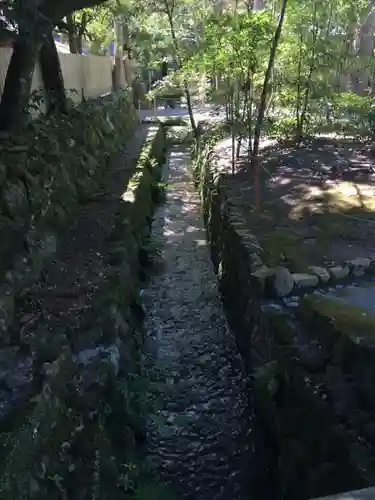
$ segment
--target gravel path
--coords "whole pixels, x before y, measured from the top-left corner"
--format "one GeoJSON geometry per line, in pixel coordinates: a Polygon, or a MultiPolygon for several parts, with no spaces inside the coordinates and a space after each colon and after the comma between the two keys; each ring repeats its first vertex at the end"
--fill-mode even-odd
{"type": "Polygon", "coordinates": [[[199,198],[190,182],[187,170],[189,155],[184,149],[172,148],[168,160],[169,179],[166,202],[158,211],[154,219],[152,236],[153,242],[160,250],[159,256],[161,263],[158,273],[151,278],[144,292],[147,313],[146,328],[149,337],[153,338],[154,353],[166,370],[169,390],[166,394],[162,413],[168,423],[168,433],[160,432],[150,436],[150,455],[154,459],[161,481],[171,487],[176,499],[207,500],[237,500],[249,498],[248,486],[251,469],[249,458],[252,444],[250,440],[251,416],[246,389],[246,381],[233,336],[229,329],[220,299],[215,275],[212,266],[202,218],[199,198]]]}

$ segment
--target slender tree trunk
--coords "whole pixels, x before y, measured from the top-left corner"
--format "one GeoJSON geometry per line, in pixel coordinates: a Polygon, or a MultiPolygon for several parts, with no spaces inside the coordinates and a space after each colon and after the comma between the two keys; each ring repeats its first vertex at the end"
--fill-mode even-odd
{"type": "Polygon", "coordinates": [[[287,4],[287,0],[283,0],[278,24],[275,33],[273,41],[271,48],[269,60],[264,80],[257,120],[255,126],[254,134],[253,153],[253,157],[256,158],[259,152],[259,146],[261,130],[263,125],[268,89],[269,82],[271,75],[275,59],[277,49],[282,29],[287,4]]]}
{"type": "Polygon", "coordinates": [[[277,49],[282,29],[287,4],[287,0],[283,0],[278,24],[275,33],[270,53],[269,61],[264,80],[259,109],[254,131],[253,154],[252,163],[254,174],[254,182],[255,200],[256,210],[260,210],[261,197],[260,188],[260,161],[258,157],[260,140],[260,136],[263,125],[266,104],[269,82],[271,76],[276,54],[277,49]]]}
{"type": "Polygon", "coordinates": [[[123,30],[121,25],[120,25],[118,20],[115,20],[114,22],[116,42],[116,46],[115,59],[113,71],[114,87],[114,91],[119,91],[123,86],[126,82],[125,81],[124,65],[123,58],[123,30]]]}
{"type": "Polygon", "coordinates": [[[82,54],[83,52],[83,38],[82,36],[78,36],[77,41],[78,54],[82,54]]]}
{"type": "Polygon", "coordinates": [[[231,153],[232,175],[234,175],[235,171],[235,141],[236,137],[235,128],[235,103],[234,105],[235,94],[234,89],[232,89],[231,96],[231,145],[232,145],[231,149],[231,153]]]}
{"type": "Polygon", "coordinates": [[[301,97],[301,80],[302,58],[302,53],[303,35],[302,30],[300,34],[299,47],[299,55],[298,66],[296,97],[296,138],[300,132],[300,119],[301,97]]]}
{"type": "MultiPolygon", "coordinates": [[[[168,0],[164,0],[165,10],[166,11],[169,23],[172,40],[175,52],[175,57],[177,64],[180,70],[182,67],[182,62],[180,57],[179,46],[174,27],[173,18],[173,11],[169,8],[168,0]]],[[[194,137],[197,139],[198,137],[198,133],[194,117],[192,106],[191,97],[187,81],[184,77],[184,90],[186,98],[188,109],[189,117],[194,137]]]]}
{"type": "Polygon", "coordinates": [[[13,51],[6,77],[0,105],[0,130],[12,130],[17,128],[22,125],[23,120],[29,101],[33,75],[37,58],[38,44],[28,36],[19,35],[13,47],[13,51]]]}
{"type": "Polygon", "coordinates": [[[66,18],[67,22],[67,27],[69,43],[69,48],[71,53],[74,54],[80,54],[78,40],[73,14],[69,14],[66,18]]]}
{"type": "Polygon", "coordinates": [[[365,61],[373,56],[374,44],[375,22],[375,0],[369,0],[369,11],[365,22],[360,26],[358,38],[357,61],[358,66],[352,75],[352,82],[354,91],[359,95],[364,95],[369,83],[369,65],[365,61]]]}
{"type": "Polygon", "coordinates": [[[250,80],[249,96],[248,111],[248,162],[250,162],[250,157],[252,156],[253,152],[252,138],[253,124],[253,75],[251,75],[250,80]]]}
{"type": "Polygon", "coordinates": [[[45,91],[46,91],[48,107],[48,112],[58,112],[62,113],[66,112],[67,105],[63,77],[57,50],[51,30],[45,38],[40,51],[40,60],[41,70],[45,91]]]}
{"type": "Polygon", "coordinates": [[[312,76],[314,71],[315,65],[316,44],[317,38],[318,28],[316,20],[317,10],[317,6],[315,2],[313,24],[314,28],[313,33],[309,71],[307,78],[302,108],[300,116],[299,125],[296,138],[299,143],[303,140],[304,130],[304,126],[306,118],[309,101],[311,86],[312,76]]]}
{"type": "Polygon", "coordinates": [[[79,52],[77,53],[82,54],[83,54],[83,41],[89,19],[86,12],[85,11],[82,15],[80,26],[78,30],[77,37],[77,43],[79,52]]]}
{"type": "Polygon", "coordinates": [[[227,124],[229,121],[229,114],[230,116],[229,109],[229,105],[227,100],[225,103],[226,122],[227,124]]]}
{"type": "MultiPolygon", "coordinates": [[[[244,88],[244,93],[243,106],[242,115],[240,119],[242,124],[244,123],[246,118],[248,118],[248,106],[249,90],[247,84],[248,83],[245,83],[244,88]]],[[[241,132],[238,137],[237,144],[236,155],[236,159],[239,159],[242,142],[244,138],[244,134],[245,133],[241,132]]]]}
{"type": "Polygon", "coordinates": [[[81,19],[79,24],[77,24],[74,17],[74,13],[71,13],[66,16],[66,20],[69,42],[69,46],[71,54],[82,54],[83,44],[83,38],[86,31],[87,25],[90,19],[88,17],[86,12],[84,12],[81,19]]]}

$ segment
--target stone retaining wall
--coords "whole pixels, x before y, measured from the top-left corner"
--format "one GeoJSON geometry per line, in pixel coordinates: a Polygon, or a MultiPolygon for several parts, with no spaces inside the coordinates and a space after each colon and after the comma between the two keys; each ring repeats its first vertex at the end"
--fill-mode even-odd
{"type": "Polygon", "coordinates": [[[213,262],[217,273],[224,302],[231,322],[236,332],[238,346],[252,380],[252,387],[258,430],[262,436],[258,450],[259,460],[258,478],[261,484],[273,484],[279,495],[286,499],[306,499],[373,485],[375,481],[373,446],[360,430],[360,421],[369,427],[373,419],[370,405],[360,404],[354,395],[352,379],[337,357],[332,359],[314,336],[310,336],[295,319],[274,302],[265,299],[258,280],[254,280],[254,256],[259,254],[253,237],[249,234],[243,221],[226,195],[224,177],[217,171],[210,144],[203,144],[196,155],[194,178],[200,189],[213,262]]]}
{"type": "MultiPolygon", "coordinates": [[[[49,360],[43,363],[34,361],[45,356],[37,348],[30,359],[15,347],[10,347],[9,355],[17,357],[20,367],[26,367],[25,375],[31,382],[21,389],[28,391],[21,409],[17,404],[15,410],[5,421],[1,418],[0,495],[1,499],[38,500],[98,498],[113,500],[127,498],[137,487],[139,449],[145,438],[145,405],[149,404],[148,383],[145,379],[142,351],[143,337],[141,323],[143,312],[139,296],[140,251],[151,222],[165,146],[165,130],[160,125],[154,132],[144,146],[136,168],[117,212],[116,221],[110,236],[108,257],[111,271],[107,284],[98,294],[95,323],[82,332],[73,333],[82,340],[72,342],[67,333],[60,333],[57,338],[50,331],[49,360]]],[[[110,123],[120,123],[125,116],[115,118],[115,113],[110,123]]]]}
{"type": "Polygon", "coordinates": [[[109,160],[120,148],[126,138],[131,136],[137,123],[136,112],[130,100],[130,95],[126,94],[108,99],[85,103],[81,106],[72,108],[65,117],[45,117],[39,121],[33,121],[21,135],[4,139],[1,144],[0,181],[0,346],[10,342],[8,332],[13,320],[15,300],[22,290],[39,279],[46,261],[56,253],[59,236],[63,234],[65,228],[75,223],[74,218],[78,205],[97,190],[109,165],[109,160]]]}

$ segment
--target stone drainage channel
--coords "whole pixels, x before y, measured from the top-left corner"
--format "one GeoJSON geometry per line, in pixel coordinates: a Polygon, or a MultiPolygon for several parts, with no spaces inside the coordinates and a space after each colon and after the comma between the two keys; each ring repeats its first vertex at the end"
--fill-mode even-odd
{"type": "Polygon", "coordinates": [[[249,478],[253,456],[252,415],[246,378],[234,338],[228,327],[210,257],[201,210],[199,196],[195,191],[188,172],[189,154],[183,147],[171,147],[166,166],[168,181],[165,203],[156,212],[153,223],[151,242],[159,250],[160,268],[148,281],[143,294],[147,314],[145,324],[146,332],[153,348],[153,355],[166,371],[168,387],[160,413],[168,428],[168,432],[150,432],[149,452],[160,482],[168,487],[176,499],[207,500],[207,498],[221,500],[241,500],[249,497],[249,478]]]}
{"type": "MultiPolygon", "coordinates": [[[[165,428],[150,427],[148,452],[159,482],[171,492],[171,499],[205,500],[210,497],[214,500],[279,499],[284,497],[269,477],[268,486],[257,477],[259,472],[267,470],[262,433],[256,428],[252,400],[252,393],[236,343],[234,334],[230,331],[222,304],[206,238],[200,200],[189,175],[189,152],[182,147],[174,146],[169,152],[163,179],[167,182],[165,203],[157,209],[152,225],[151,246],[158,252],[151,275],[146,283],[143,295],[146,312],[145,329],[152,356],[162,368],[166,379],[162,405],[159,414],[165,428]]],[[[262,307],[263,312],[288,315],[296,335],[296,341],[303,351],[309,345],[309,351],[314,359],[314,348],[294,312],[304,294],[274,301],[264,300],[262,307]]],[[[352,301],[363,300],[363,280],[359,278],[348,283],[317,289],[312,293],[324,295],[338,295],[342,288],[351,290],[352,301]]],[[[163,489],[161,498],[168,499],[163,489]]]]}

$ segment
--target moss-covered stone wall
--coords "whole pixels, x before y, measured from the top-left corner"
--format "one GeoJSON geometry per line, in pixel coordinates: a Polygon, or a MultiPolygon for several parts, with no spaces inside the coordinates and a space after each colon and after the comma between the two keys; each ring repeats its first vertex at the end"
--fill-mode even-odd
{"type": "MultiPolygon", "coordinates": [[[[131,498],[137,490],[140,471],[141,451],[145,438],[146,420],[151,400],[143,353],[142,308],[139,293],[140,259],[141,250],[151,222],[165,150],[165,135],[163,126],[157,126],[149,134],[116,214],[116,222],[112,229],[108,242],[109,279],[96,296],[96,318],[83,332],[73,332],[81,341],[73,342],[65,332],[50,332],[48,362],[40,362],[45,358],[46,343],[36,343],[33,347],[32,359],[15,346],[9,346],[9,356],[14,356],[15,366],[20,366],[20,373],[31,382],[22,385],[22,404],[16,400],[7,420],[1,419],[0,494],[1,499],[33,500],[74,499],[118,499],[131,498]]],[[[46,235],[54,241],[54,230],[60,218],[59,207],[64,211],[63,218],[71,216],[80,199],[90,194],[97,184],[111,152],[115,152],[134,126],[134,117],[126,101],[120,98],[83,111],[74,111],[72,119],[83,125],[77,134],[69,133],[70,125],[66,124],[66,138],[55,137],[59,153],[64,148],[72,148],[67,160],[65,174],[51,156],[50,193],[41,200],[31,200],[39,210],[28,208],[38,235],[46,235]]],[[[37,159],[23,159],[29,167],[28,171],[44,196],[42,174],[38,174],[37,159]]],[[[25,228],[20,241],[28,235],[25,227],[31,223],[24,213],[25,228]]],[[[39,165],[47,170],[47,156],[39,165]]],[[[29,152],[35,147],[29,144],[29,152]]],[[[45,331],[40,336],[45,339],[45,331]]]]}
{"type": "Polygon", "coordinates": [[[253,486],[266,490],[270,487],[285,499],[306,499],[367,486],[374,485],[374,447],[361,430],[366,424],[368,432],[373,428],[371,406],[359,402],[360,387],[353,387],[353,382],[344,365],[331,357],[322,344],[297,321],[273,301],[266,300],[258,288],[259,280],[253,281],[252,274],[255,255],[254,242],[239,214],[227,196],[224,176],[218,172],[212,152],[212,142],[203,136],[196,151],[194,177],[201,194],[205,220],[214,264],[228,315],[236,334],[238,346],[252,381],[251,390],[256,415],[255,432],[259,433],[258,460],[258,484],[253,486]]]}
{"type": "Polygon", "coordinates": [[[39,278],[46,261],[56,253],[59,236],[63,234],[64,230],[75,223],[75,215],[78,205],[98,189],[112,157],[133,133],[137,122],[136,112],[130,100],[131,95],[125,92],[117,96],[85,103],[78,107],[72,107],[67,115],[47,117],[31,122],[19,136],[4,136],[1,142],[0,177],[0,344],[7,344],[9,339],[7,333],[13,321],[15,299],[25,287],[29,286],[39,278]]]}

